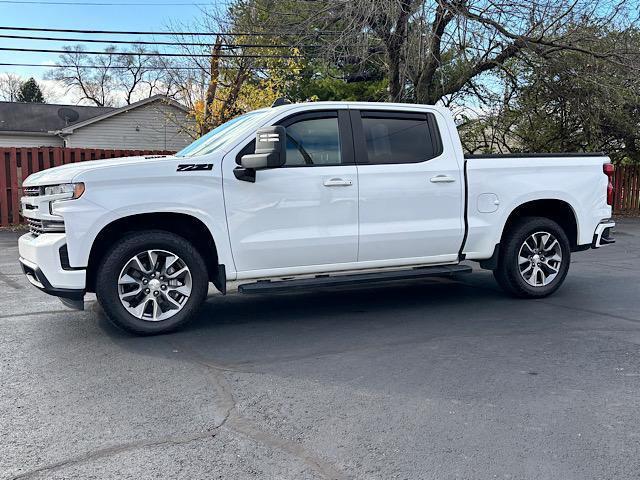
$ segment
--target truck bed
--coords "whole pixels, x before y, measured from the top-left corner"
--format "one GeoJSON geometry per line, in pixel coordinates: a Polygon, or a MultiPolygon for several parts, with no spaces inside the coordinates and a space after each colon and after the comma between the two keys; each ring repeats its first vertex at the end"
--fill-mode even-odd
{"type": "Polygon", "coordinates": [[[501,230],[495,227],[505,224],[509,214],[519,206],[533,201],[560,200],[571,208],[577,224],[577,245],[583,245],[592,243],[594,231],[600,221],[611,216],[606,201],[608,178],[603,172],[603,163],[610,163],[606,154],[589,152],[554,154],[546,153],[465,155],[465,175],[467,198],[466,210],[467,236],[463,251],[468,259],[486,258],[500,241],[501,230]]]}
{"type": "Polygon", "coordinates": [[[465,154],[464,159],[476,159],[499,158],[555,158],[578,157],[604,157],[607,155],[602,152],[568,152],[564,153],[520,153],[498,154],[465,154]]]}

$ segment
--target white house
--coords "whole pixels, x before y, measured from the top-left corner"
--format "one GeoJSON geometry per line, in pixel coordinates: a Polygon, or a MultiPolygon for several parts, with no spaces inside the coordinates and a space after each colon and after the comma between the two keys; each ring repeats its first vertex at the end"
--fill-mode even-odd
{"type": "Polygon", "coordinates": [[[15,102],[0,102],[0,147],[24,147],[57,146],[80,148],[178,151],[194,139],[188,134],[194,130],[194,121],[185,107],[179,103],[162,95],[156,95],[121,108],[46,104],[15,102]]]}

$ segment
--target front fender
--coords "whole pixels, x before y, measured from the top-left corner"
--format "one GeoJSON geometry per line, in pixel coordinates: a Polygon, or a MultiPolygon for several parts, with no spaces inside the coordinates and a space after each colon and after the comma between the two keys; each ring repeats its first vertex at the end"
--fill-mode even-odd
{"type": "Polygon", "coordinates": [[[227,266],[227,274],[230,279],[234,279],[235,271],[227,230],[222,190],[214,187],[219,179],[208,177],[191,177],[189,182],[177,182],[173,185],[164,184],[162,189],[149,185],[133,187],[125,184],[100,188],[93,185],[90,194],[73,201],[63,202],[56,206],[55,213],[65,217],[70,266],[75,267],[87,267],[92,245],[100,232],[111,223],[125,217],[142,214],[174,213],[188,215],[200,220],[209,230],[216,244],[219,262],[227,266]]]}

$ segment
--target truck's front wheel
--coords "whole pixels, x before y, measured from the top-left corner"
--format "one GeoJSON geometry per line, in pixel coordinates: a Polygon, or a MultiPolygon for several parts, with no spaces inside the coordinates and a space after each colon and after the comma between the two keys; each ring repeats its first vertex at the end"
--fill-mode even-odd
{"type": "Polygon", "coordinates": [[[208,287],[208,279],[206,266],[200,254],[186,239],[169,232],[155,230],[132,233],[121,240],[106,254],[99,267],[96,280],[96,297],[110,320],[121,328],[139,334],[155,334],[168,332],[187,322],[196,312],[206,296],[208,287]]]}
{"type": "Polygon", "coordinates": [[[505,234],[500,249],[500,254],[497,267],[494,271],[494,276],[501,287],[507,292],[517,297],[526,298],[539,298],[549,295],[557,290],[563,282],[568,271],[571,251],[568,239],[564,231],[556,222],[544,217],[526,217],[517,221],[505,234]]]}

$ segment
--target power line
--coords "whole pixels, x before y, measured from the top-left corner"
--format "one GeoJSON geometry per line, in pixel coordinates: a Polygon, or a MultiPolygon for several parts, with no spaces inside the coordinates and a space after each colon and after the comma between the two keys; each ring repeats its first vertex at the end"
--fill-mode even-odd
{"type": "MultiPolygon", "coordinates": [[[[0,38],[28,40],[45,41],[73,42],[82,43],[94,43],[148,45],[183,46],[213,46],[214,42],[207,43],[197,42],[176,42],[154,41],[125,40],[105,39],[84,39],[77,37],[72,38],[52,37],[39,37],[19,35],[10,35],[0,34],[0,38]]],[[[286,45],[282,44],[273,45],[257,44],[232,44],[230,45],[222,45],[222,49],[231,50],[241,48],[315,48],[319,45],[296,45],[290,44],[286,45]]]]}
{"type": "MultiPolygon", "coordinates": [[[[127,66],[110,66],[106,67],[98,65],[72,65],[56,64],[52,65],[42,64],[18,63],[0,63],[0,66],[23,67],[59,68],[82,68],[80,69],[95,68],[120,69],[127,69],[132,68],[127,66]]],[[[145,70],[208,70],[203,67],[173,67],[149,66],[151,67],[144,66],[145,70]]]]}
{"type": "Polygon", "coordinates": [[[67,5],[90,6],[206,6],[211,4],[205,3],[174,3],[170,2],[166,3],[143,3],[139,2],[131,3],[118,3],[96,2],[81,2],[59,1],[35,1],[13,0],[0,0],[0,4],[22,4],[45,5],[67,5]]]}
{"type": "MultiPolygon", "coordinates": [[[[41,53],[75,54],[98,55],[131,56],[177,57],[210,58],[212,54],[167,53],[143,52],[138,53],[134,52],[124,52],[116,51],[112,52],[104,51],[62,50],[54,49],[39,49],[17,48],[0,47],[0,51],[22,52],[41,53]]],[[[301,58],[300,55],[257,54],[219,54],[215,57],[224,58],[301,58]]],[[[307,54],[304,58],[310,58],[307,54]]]]}
{"type": "MultiPolygon", "coordinates": [[[[56,64],[52,65],[42,64],[20,63],[0,63],[0,66],[21,67],[59,68],[104,69],[129,69],[132,67],[117,65],[104,66],[96,65],[76,65],[56,64]]],[[[209,67],[183,66],[144,66],[144,70],[184,70],[209,71],[209,67]]],[[[261,71],[268,70],[289,70],[285,67],[244,67],[245,70],[261,71]]],[[[236,68],[220,66],[219,70],[237,70],[236,68]]],[[[312,74],[316,73],[310,72],[312,74]]]]}
{"type": "MultiPolygon", "coordinates": [[[[35,32],[81,33],[91,34],[138,35],[147,35],[200,36],[282,36],[309,35],[307,32],[302,33],[293,31],[285,32],[225,32],[182,32],[152,31],[128,31],[106,30],[63,29],[24,27],[0,26],[0,30],[28,31],[35,32]]],[[[331,31],[323,31],[321,32],[314,32],[310,35],[318,36],[338,35],[341,32],[331,31]]]]}
{"type": "MultiPolygon", "coordinates": [[[[120,66],[115,66],[103,67],[95,65],[50,65],[19,63],[0,63],[0,67],[31,67],[54,68],[69,68],[94,69],[103,68],[119,70],[127,69],[130,67],[120,66]]],[[[279,72],[286,71],[299,78],[312,78],[317,77],[318,72],[299,72],[295,73],[291,72],[285,67],[271,67],[267,68],[255,67],[244,68],[249,71],[268,73],[268,71],[275,71],[279,72]]],[[[204,67],[185,66],[181,67],[157,67],[144,67],[148,71],[170,71],[174,70],[187,71],[193,71],[209,73],[209,69],[204,67]]],[[[229,67],[220,67],[220,70],[232,71],[237,70],[229,67]]]]}

